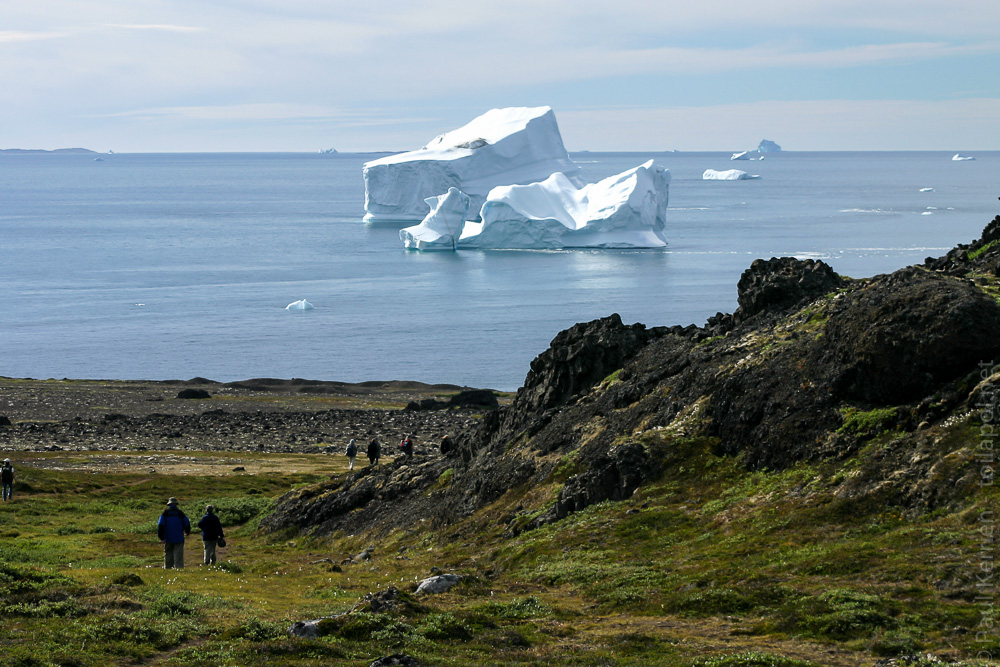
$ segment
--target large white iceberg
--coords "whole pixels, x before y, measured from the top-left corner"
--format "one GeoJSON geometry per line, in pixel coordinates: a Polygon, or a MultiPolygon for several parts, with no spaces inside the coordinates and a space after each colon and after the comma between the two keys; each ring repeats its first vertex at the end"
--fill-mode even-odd
{"type": "MultiPolygon", "coordinates": [[[[481,221],[466,221],[457,248],[500,249],[620,248],[655,248],[667,245],[664,229],[671,173],[651,160],[625,172],[579,188],[563,173],[555,173],[543,181],[527,185],[499,186],[490,192],[481,210],[481,221]]],[[[440,246],[423,247],[409,239],[429,238],[434,232],[420,228],[438,226],[439,218],[433,210],[420,225],[401,230],[400,235],[408,248],[433,249],[440,246]]]]}
{"type": "Polygon", "coordinates": [[[430,250],[455,250],[465,224],[470,205],[470,198],[453,186],[446,194],[428,198],[424,201],[432,209],[419,225],[400,230],[400,237],[407,249],[430,250]]]}
{"type": "Polygon", "coordinates": [[[575,181],[579,168],[571,161],[563,144],[554,113],[550,107],[492,109],[462,127],[437,137],[421,149],[386,157],[366,163],[363,170],[365,185],[365,221],[421,221],[426,213],[425,199],[447,192],[453,186],[471,197],[471,210],[478,212],[490,190],[498,185],[525,184],[543,180],[560,171],[575,181]]]}
{"type": "Polygon", "coordinates": [[[952,158],[953,161],[968,161],[977,159],[973,156],[968,156],[957,153],[952,158]]]}
{"type": "Polygon", "coordinates": [[[720,171],[708,169],[703,173],[702,180],[722,180],[727,181],[742,180],[759,179],[760,175],[752,175],[742,170],[734,169],[720,171]]]}

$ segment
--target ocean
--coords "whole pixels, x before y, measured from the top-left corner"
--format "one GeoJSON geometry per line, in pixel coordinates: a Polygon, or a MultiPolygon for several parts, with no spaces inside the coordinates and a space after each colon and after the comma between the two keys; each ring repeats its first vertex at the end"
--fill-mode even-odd
{"type": "Polygon", "coordinates": [[[975,238],[1000,209],[1000,153],[974,153],[976,161],[952,162],[950,153],[784,152],[759,161],[729,161],[729,153],[572,153],[590,182],[654,159],[672,171],[666,250],[478,251],[423,253],[403,250],[396,225],[364,224],[362,164],[378,154],[143,154],[87,155],[0,155],[0,375],[11,377],[113,379],[186,379],[198,376],[223,381],[268,377],[357,381],[402,379],[514,390],[522,384],[530,362],[561,329],[617,312],[627,324],[686,325],[737,308],[736,280],[753,259],[786,256],[823,259],[841,274],[862,278],[917,263],[975,238]],[[721,182],[700,180],[706,169],[738,168],[762,176],[756,180],[721,182]],[[291,313],[284,306],[299,299],[308,299],[316,310],[291,313]]]}

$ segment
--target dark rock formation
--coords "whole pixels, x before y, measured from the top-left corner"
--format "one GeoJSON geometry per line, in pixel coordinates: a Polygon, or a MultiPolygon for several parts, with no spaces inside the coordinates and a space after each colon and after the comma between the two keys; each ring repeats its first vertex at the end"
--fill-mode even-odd
{"type": "Polygon", "coordinates": [[[405,411],[453,409],[499,409],[499,402],[494,392],[489,390],[465,390],[453,396],[447,401],[440,401],[430,398],[410,402],[406,405],[405,411]]]}
{"type": "Polygon", "coordinates": [[[837,395],[883,405],[904,403],[921,398],[937,388],[974,368],[977,362],[991,359],[1000,352],[1000,307],[995,300],[968,282],[933,274],[911,266],[890,275],[876,277],[863,288],[850,292],[830,317],[816,362],[836,365],[830,380],[830,389],[837,395]]]}
{"type": "Polygon", "coordinates": [[[821,261],[784,257],[767,260],[757,259],[742,274],[737,285],[739,309],[733,314],[737,320],[745,320],[762,312],[777,313],[803,304],[808,301],[841,287],[845,282],[830,266],[821,261]]]}
{"type": "Polygon", "coordinates": [[[207,399],[211,398],[211,394],[207,391],[202,389],[197,389],[187,388],[178,392],[177,397],[179,399],[207,399]]]}
{"type": "Polygon", "coordinates": [[[387,530],[412,524],[414,516],[449,525],[506,497],[523,495],[539,485],[549,484],[558,495],[543,511],[518,506],[503,516],[508,535],[542,525],[601,501],[626,499],[668,466],[683,464],[673,453],[689,441],[709,442],[718,456],[735,456],[750,469],[782,469],[803,460],[838,459],[854,454],[878,432],[894,429],[900,439],[870,469],[843,485],[843,497],[895,503],[915,512],[953,504],[971,488],[960,462],[972,460],[966,448],[929,435],[935,424],[987,393],[979,365],[1000,359],[1000,283],[991,277],[1000,261],[1000,216],[977,241],[925,264],[866,280],[844,280],[823,263],[785,258],[755,261],[739,280],[739,309],[734,315],[718,314],[703,327],[654,328],[623,324],[618,315],[574,326],[556,336],[549,348],[536,358],[512,405],[489,413],[476,432],[462,434],[452,449],[455,454],[360,474],[287,495],[263,525],[273,530],[292,525],[324,534],[334,531],[387,530]],[[943,483],[940,457],[948,457],[951,480],[943,483]]]}

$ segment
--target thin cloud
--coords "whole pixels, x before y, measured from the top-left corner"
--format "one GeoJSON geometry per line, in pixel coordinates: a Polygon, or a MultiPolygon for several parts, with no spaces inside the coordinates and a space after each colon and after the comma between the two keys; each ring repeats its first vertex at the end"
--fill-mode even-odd
{"type": "Polygon", "coordinates": [[[5,43],[18,43],[62,38],[70,36],[75,33],[67,31],[0,31],[0,44],[5,43]]]}
{"type": "Polygon", "coordinates": [[[201,32],[207,29],[203,27],[165,24],[107,24],[107,27],[116,29],[135,30],[174,32],[201,32]]]}
{"type": "Polygon", "coordinates": [[[434,119],[422,117],[394,117],[378,116],[383,112],[367,110],[350,110],[310,105],[301,105],[282,103],[252,103],[250,104],[186,106],[141,109],[101,114],[93,117],[147,119],[173,119],[207,121],[295,121],[316,120],[335,121],[338,125],[352,127],[386,126],[429,122],[434,119]]]}

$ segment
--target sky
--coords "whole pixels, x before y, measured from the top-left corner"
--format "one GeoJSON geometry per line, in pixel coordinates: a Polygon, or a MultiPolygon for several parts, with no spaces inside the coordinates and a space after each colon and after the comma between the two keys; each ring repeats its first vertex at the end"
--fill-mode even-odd
{"type": "Polygon", "coordinates": [[[378,0],[347,2],[328,0],[4,0],[0,5],[0,148],[85,148],[123,152],[227,151],[314,151],[331,148],[346,152],[414,149],[494,107],[552,106],[566,146],[571,151],[746,150],[766,137],[788,150],[1000,150],[1000,3],[980,0],[716,0],[701,2],[670,0],[378,0]]]}

